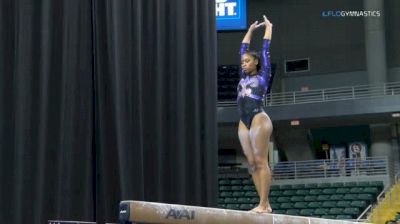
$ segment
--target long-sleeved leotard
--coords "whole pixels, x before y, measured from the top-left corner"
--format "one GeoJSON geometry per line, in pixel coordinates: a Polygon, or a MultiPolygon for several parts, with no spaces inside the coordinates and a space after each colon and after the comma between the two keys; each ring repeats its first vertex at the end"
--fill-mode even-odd
{"type": "MultiPolygon", "coordinates": [[[[260,112],[263,112],[263,101],[265,94],[269,92],[272,82],[271,68],[270,64],[269,53],[269,48],[270,40],[263,39],[262,50],[260,60],[261,58],[261,66],[259,70],[256,75],[248,75],[242,69],[240,72],[241,79],[238,85],[237,90],[237,101],[239,110],[240,118],[249,130],[250,129],[252,120],[255,115],[260,112]]],[[[240,51],[240,58],[248,51],[249,43],[242,43],[240,51]]]]}

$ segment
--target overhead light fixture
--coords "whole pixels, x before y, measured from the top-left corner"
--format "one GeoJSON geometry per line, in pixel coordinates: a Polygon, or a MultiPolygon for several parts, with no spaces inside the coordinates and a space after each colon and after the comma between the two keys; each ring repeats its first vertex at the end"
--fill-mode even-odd
{"type": "Polygon", "coordinates": [[[395,118],[396,118],[400,117],[400,113],[392,113],[392,117],[395,118]]]}
{"type": "Polygon", "coordinates": [[[298,120],[293,120],[290,122],[291,126],[296,126],[300,125],[300,121],[298,120]]]}

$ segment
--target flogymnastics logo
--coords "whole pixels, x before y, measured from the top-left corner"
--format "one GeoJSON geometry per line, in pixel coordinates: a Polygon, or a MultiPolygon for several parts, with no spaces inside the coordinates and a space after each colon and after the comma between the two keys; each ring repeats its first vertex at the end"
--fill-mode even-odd
{"type": "Polygon", "coordinates": [[[361,10],[357,11],[357,10],[352,11],[338,10],[325,10],[327,11],[322,11],[321,15],[323,16],[321,17],[380,17],[381,15],[381,11],[377,10],[378,11],[361,10]]]}
{"type": "Polygon", "coordinates": [[[238,14],[238,0],[216,0],[216,16],[219,17],[236,17],[238,14]]]}

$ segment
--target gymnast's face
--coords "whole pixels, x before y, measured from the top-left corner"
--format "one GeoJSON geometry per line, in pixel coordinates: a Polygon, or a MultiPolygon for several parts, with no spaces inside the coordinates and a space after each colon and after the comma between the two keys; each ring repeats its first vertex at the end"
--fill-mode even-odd
{"type": "Polygon", "coordinates": [[[256,58],[249,54],[243,54],[241,60],[241,67],[246,74],[253,75],[257,73],[257,69],[258,61],[256,58]]]}

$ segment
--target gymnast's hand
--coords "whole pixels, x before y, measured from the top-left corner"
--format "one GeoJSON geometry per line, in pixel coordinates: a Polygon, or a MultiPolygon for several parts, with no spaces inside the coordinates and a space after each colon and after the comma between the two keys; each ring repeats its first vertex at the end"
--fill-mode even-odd
{"type": "Polygon", "coordinates": [[[250,25],[249,30],[249,31],[253,31],[260,27],[264,25],[264,21],[263,23],[258,23],[258,21],[255,21],[254,23],[250,25]]]}
{"type": "Polygon", "coordinates": [[[264,14],[263,16],[264,22],[260,24],[266,25],[265,26],[265,30],[264,39],[266,39],[271,40],[272,36],[272,29],[273,25],[264,14]]]}

